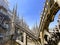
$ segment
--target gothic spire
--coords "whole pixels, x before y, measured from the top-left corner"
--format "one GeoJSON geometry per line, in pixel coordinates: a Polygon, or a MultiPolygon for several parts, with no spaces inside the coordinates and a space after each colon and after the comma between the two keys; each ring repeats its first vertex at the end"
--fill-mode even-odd
{"type": "Polygon", "coordinates": [[[16,17],[17,13],[17,3],[13,8],[13,13],[16,17]]]}

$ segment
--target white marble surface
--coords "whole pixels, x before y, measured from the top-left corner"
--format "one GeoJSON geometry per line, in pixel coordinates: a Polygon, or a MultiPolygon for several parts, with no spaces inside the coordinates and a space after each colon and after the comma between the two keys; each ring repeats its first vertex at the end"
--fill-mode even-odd
{"type": "Polygon", "coordinates": [[[2,6],[8,10],[8,5],[6,1],[4,0],[0,0],[0,6],[2,6]]]}
{"type": "Polygon", "coordinates": [[[60,45],[60,41],[59,40],[58,45],[60,45]]]}
{"type": "Polygon", "coordinates": [[[58,3],[59,7],[60,5],[60,0],[53,0],[58,3]]]}

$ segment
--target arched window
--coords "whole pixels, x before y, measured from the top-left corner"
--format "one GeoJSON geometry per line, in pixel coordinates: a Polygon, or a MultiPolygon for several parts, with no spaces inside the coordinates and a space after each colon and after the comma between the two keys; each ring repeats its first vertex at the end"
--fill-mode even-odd
{"type": "Polygon", "coordinates": [[[3,24],[4,28],[9,29],[9,25],[7,21],[4,21],[3,24]]]}
{"type": "Polygon", "coordinates": [[[24,32],[20,31],[20,29],[16,27],[15,31],[17,40],[21,40],[19,41],[23,42],[23,33],[24,32]]]}

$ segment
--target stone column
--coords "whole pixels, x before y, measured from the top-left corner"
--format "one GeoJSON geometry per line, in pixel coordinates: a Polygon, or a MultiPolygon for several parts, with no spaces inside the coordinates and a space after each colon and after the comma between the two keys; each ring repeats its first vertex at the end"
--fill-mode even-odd
{"type": "Polygon", "coordinates": [[[44,30],[42,33],[42,37],[41,41],[42,45],[44,45],[44,30]]]}
{"type": "Polygon", "coordinates": [[[23,39],[24,45],[27,45],[27,37],[25,31],[23,34],[23,39]]]}
{"type": "Polygon", "coordinates": [[[44,31],[40,32],[40,33],[41,45],[44,45],[44,31]]]}
{"type": "Polygon", "coordinates": [[[15,21],[15,17],[14,14],[12,18],[11,19],[11,23],[12,21],[11,25],[11,29],[10,33],[11,35],[14,34],[15,30],[15,24],[14,26],[15,21]]]}

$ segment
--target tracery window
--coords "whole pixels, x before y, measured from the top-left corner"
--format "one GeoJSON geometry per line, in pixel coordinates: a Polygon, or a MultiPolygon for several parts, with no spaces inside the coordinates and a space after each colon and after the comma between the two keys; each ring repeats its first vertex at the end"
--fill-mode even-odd
{"type": "Polygon", "coordinates": [[[21,41],[22,43],[23,41],[23,32],[21,31],[17,28],[16,27],[16,31],[15,31],[17,35],[17,39],[21,41]]]}
{"type": "Polygon", "coordinates": [[[10,28],[9,27],[9,25],[5,20],[3,24],[6,29],[10,28]]]}

